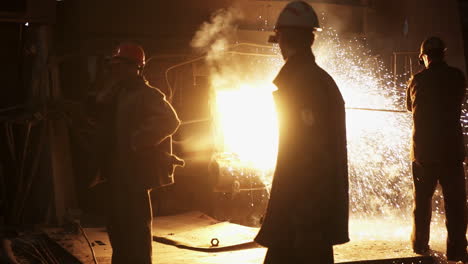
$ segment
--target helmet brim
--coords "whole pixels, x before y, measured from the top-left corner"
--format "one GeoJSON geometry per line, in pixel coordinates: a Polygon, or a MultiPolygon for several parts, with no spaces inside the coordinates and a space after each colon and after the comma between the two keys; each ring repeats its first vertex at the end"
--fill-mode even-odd
{"type": "MultiPolygon", "coordinates": [[[[270,43],[277,44],[278,42],[278,37],[275,35],[270,35],[268,38],[267,42],[270,43]]],[[[322,28],[318,27],[316,28],[311,28],[312,32],[322,32],[323,30],[322,28]]],[[[275,31],[279,30],[279,28],[275,28],[275,31]]],[[[294,28],[301,28],[299,27],[291,27],[294,28]]],[[[281,28],[285,28],[287,27],[283,27],[281,28]]]]}

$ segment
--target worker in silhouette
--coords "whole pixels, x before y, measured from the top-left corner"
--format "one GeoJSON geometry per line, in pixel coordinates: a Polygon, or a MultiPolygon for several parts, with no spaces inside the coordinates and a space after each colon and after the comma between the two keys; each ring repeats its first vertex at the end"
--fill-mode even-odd
{"type": "Polygon", "coordinates": [[[407,88],[407,109],[412,112],[413,120],[412,143],[411,155],[414,186],[414,207],[413,230],[411,239],[414,252],[425,255],[429,250],[429,239],[432,208],[432,197],[439,182],[443,192],[448,235],[447,242],[447,258],[451,261],[467,261],[466,241],[467,222],[466,185],[463,164],[465,156],[465,149],[460,119],[462,106],[465,96],[466,85],[464,75],[461,71],[448,65],[444,59],[446,48],[444,43],[439,37],[430,37],[423,42],[420,49],[420,61],[425,67],[422,71],[412,77],[407,88]]]}
{"type": "Polygon", "coordinates": [[[286,5],[279,16],[275,28],[275,35],[270,37],[270,42],[278,42],[285,63],[274,81],[278,89],[274,94],[275,101],[279,117],[279,148],[276,168],[273,180],[270,199],[264,221],[255,241],[268,248],[264,263],[268,264],[287,263],[317,263],[326,264],[334,262],[333,245],[348,242],[348,179],[346,133],[344,101],[338,88],[331,76],[316,64],[311,48],[315,37],[314,33],[319,29],[318,17],[312,7],[304,1],[293,1],[286,5]]]}
{"type": "Polygon", "coordinates": [[[171,152],[170,146],[167,140],[176,132],[180,122],[174,109],[166,99],[164,94],[157,89],[148,85],[140,74],[145,62],[145,55],[143,49],[138,45],[130,43],[123,43],[117,47],[108,62],[109,75],[102,90],[97,94],[97,100],[102,108],[100,122],[101,148],[101,173],[106,182],[109,192],[106,202],[107,224],[107,229],[112,247],[112,264],[148,264],[152,263],[152,213],[150,195],[151,190],[173,183],[172,176],[174,165],[180,162],[171,152]]]}

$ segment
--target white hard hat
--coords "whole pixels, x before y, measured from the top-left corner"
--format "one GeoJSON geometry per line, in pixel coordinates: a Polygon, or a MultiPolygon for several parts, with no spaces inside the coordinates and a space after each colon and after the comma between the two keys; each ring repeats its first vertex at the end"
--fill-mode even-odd
{"type": "Polygon", "coordinates": [[[292,1],[286,5],[279,15],[275,27],[277,29],[284,27],[288,27],[301,28],[321,31],[317,15],[312,7],[307,3],[303,1],[292,1]]]}

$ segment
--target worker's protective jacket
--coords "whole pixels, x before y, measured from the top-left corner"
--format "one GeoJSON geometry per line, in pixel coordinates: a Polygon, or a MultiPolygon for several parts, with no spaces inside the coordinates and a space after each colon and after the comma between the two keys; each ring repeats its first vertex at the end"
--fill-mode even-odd
{"type": "Polygon", "coordinates": [[[274,94],[280,125],[279,150],[269,203],[262,227],[255,240],[266,247],[307,247],[307,243],[314,241],[321,243],[339,244],[349,241],[348,232],[348,180],[346,134],[344,102],[340,92],[333,79],[315,63],[315,57],[310,51],[304,54],[297,54],[289,58],[274,81],[278,89],[274,94]]]}
{"type": "Polygon", "coordinates": [[[170,104],[165,98],[164,94],[157,89],[147,85],[142,78],[136,77],[117,83],[116,94],[113,100],[113,110],[110,116],[112,130],[108,132],[112,142],[111,146],[113,150],[110,154],[109,164],[111,168],[106,175],[110,181],[124,185],[147,189],[159,187],[166,184],[171,184],[164,177],[168,177],[172,167],[171,161],[167,155],[170,150],[167,145],[167,140],[177,129],[180,123],[176,113],[170,104]]]}
{"type": "Polygon", "coordinates": [[[462,129],[460,122],[462,104],[465,96],[466,87],[463,73],[459,70],[453,67],[448,66],[445,62],[432,62],[428,68],[415,75],[410,81],[407,90],[407,109],[412,112],[413,118],[413,122],[411,160],[420,163],[428,163],[452,161],[462,161],[465,156],[465,150],[462,129]]]}

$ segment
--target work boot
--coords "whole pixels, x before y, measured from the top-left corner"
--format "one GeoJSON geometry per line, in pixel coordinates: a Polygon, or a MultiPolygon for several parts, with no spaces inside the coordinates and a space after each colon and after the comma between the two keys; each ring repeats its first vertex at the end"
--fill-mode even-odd
{"type": "Polygon", "coordinates": [[[422,246],[418,246],[414,245],[413,248],[413,252],[420,255],[428,255],[430,252],[430,247],[427,245],[422,246]]]}
{"type": "Polygon", "coordinates": [[[468,255],[465,251],[465,254],[455,255],[448,255],[447,253],[447,259],[448,261],[461,262],[466,264],[467,262],[468,264],[468,255]]]}

